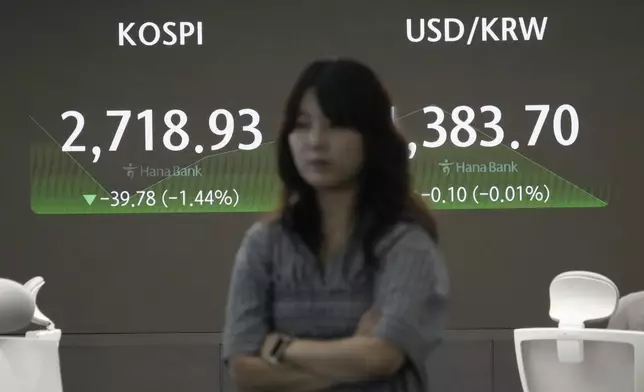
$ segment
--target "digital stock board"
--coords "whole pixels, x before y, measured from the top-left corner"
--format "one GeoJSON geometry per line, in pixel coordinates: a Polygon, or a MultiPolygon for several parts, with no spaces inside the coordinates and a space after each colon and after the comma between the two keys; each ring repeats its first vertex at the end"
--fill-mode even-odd
{"type": "Polygon", "coordinates": [[[273,210],[280,190],[274,143],[286,96],[299,71],[309,61],[331,55],[355,58],[374,68],[393,95],[392,116],[408,139],[410,163],[415,190],[437,210],[605,207],[609,202],[610,181],[576,174],[589,169],[584,157],[602,141],[595,117],[612,97],[601,95],[587,96],[589,78],[580,72],[562,81],[562,75],[571,72],[562,46],[568,46],[564,18],[543,14],[496,13],[458,16],[455,11],[413,12],[410,5],[391,10],[391,22],[372,24],[371,17],[320,12],[316,19],[304,23],[299,7],[279,11],[290,23],[272,28],[257,19],[249,26],[233,23],[232,11],[213,11],[205,5],[173,11],[167,6],[141,17],[115,6],[77,11],[67,31],[49,33],[77,37],[52,52],[49,67],[58,71],[46,73],[47,92],[32,101],[28,121],[32,136],[30,144],[30,198],[32,211],[38,214],[106,214],[256,212],[273,210]],[[567,154],[583,157],[560,168],[550,163],[567,154]]]}

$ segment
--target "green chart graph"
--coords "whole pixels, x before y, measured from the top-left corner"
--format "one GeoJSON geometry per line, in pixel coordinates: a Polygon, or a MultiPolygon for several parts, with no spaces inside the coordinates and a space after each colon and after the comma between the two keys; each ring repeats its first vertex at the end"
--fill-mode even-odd
{"type": "MultiPolygon", "coordinates": [[[[275,144],[271,142],[251,151],[231,151],[210,156],[180,170],[168,170],[170,175],[147,188],[132,192],[124,192],[120,189],[106,189],[55,142],[50,141],[32,145],[30,151],[31,209],[38,214],[206,213],[225,212],[263,212],[275,209],[280,189],[280,182],[276,172],[275,144]]],[[[436,210],[603,207],[607,205],[606,199],[570,182],[505,146],[493,148],[473,147],[468,148],[444,147],[437,149],[420,148],[410,163],[415,189],[436,210]]],[[[143,167],[133,167],[129,172],[119,166],[114,168],[122,173],[125,182],[128,175],[140,175],[143,167]]]]}

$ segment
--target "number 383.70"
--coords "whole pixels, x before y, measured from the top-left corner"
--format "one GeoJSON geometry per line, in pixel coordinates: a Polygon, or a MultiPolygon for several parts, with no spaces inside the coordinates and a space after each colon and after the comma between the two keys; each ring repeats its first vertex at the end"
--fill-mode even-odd
{"type": "MultiPolygon", "coordinates": [[[[423,147],[436,148],[443,146],[449,139],[455,147],[470,147],[477,141],[477,131],[472,125],[476,115],[475,110],[468,106],[458,106],[451,112],[451,119],[455,126],[448,132],[444,125],[446,114],[439,106],[428,106],[423,109],[424,114],[433,114],[436,118],[427,124],[428,129],[436,131],[437,135],[436,139],[432,141],[423,141],[423,147]]],[[[565,104],[556,108],[553,118],[552,124],[554,135],[558,143],[563,146],[568,146],[574,143],[577,138],[579,130],[579,121],[577,113],[573,106],[565,104]],[[570,118],[570,126],[568,138],[563,135],[562,117],[566,113],[570,118]]],[[[492,118],[483,124],[482,134],[489,136],[492,140],[481,140],[479,144],[483,147],[495,147],[504,142],[504,129],[499,125],[502,118],[501,110],[497,107],[492,105],[487,105],[480,108],[480,114],[490,113],[492,118]],[[493,135],[489,135],[490,130],[493,135]]],[[[549,114],[550,105],[525,105],[525,111],[539,112],[527,144],[529,146],[535,146],[549,114]]]]}

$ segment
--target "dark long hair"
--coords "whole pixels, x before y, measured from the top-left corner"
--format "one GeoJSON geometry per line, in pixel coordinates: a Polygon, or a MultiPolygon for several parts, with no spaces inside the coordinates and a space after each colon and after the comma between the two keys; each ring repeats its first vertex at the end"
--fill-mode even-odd
{"type": "Polygon", "coordinates": [[[364,145],[364,160],[359,177],[359,189],[356,202],[357,217],[362,220],[369,215],[369,224],[364,233],[363,248],[368,262],[373,262],[373,251],[375,243],[395,224],[403,220],[418,222],[437,243],[438,233],[436,222],[425,204],[412,190],[409,168],[408,149],[406,142],[395,126],[391,117],[391,99],[375,73],[366,65],[351,59],[316,60],[305,68],[297,80],[287,100],[283,121],[277,141],[279,175],[283,183],[283,189],[279,218],[285,227],[299,234],[315,254],[319,253],[322,241],[321,216],[314,189],[301,177],[294,163],[288,139],[296,124],[302,98],[309,89],[313,91],[326,117],[335,125],[352,127],[362,134],[364,145]]]}

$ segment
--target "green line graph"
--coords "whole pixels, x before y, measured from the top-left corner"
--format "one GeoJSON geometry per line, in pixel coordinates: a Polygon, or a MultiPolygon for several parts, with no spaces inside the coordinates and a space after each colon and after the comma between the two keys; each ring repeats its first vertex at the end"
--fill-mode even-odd
{"type": "MultiPolygon", "coordinates": [[[[273,210],[276,206],[281,184],[276,173],[275,143],[269,142],[252,151],[231,151],[210,156],[180,170],[168,170],[170,176],[145,189],[127,193],[119,189],[106,189],[56,143],[52,140],[43,143],[33,144],[30,150],[31,206],[36,214],[104,214],[171,213],[258,212],[273,210]]],[[[410,163],[415,188],[436,210],[603,207],[608,203],[591,191],[575,185],[507,147],[500,146],[495,148],[472,147],[468,148],[446,147],[435,149],[420,148],[410,163]]],[[[136,175],[145,175],[145,166],[137,166],[131,170],[136,175]]],[[[118,167],[123,173],[123,181],[128,181],[127,172],[118,167]]]]}
{"type": "Polygon", "coordinates": [[[526,157],[504,146],[489,148],[475,146],[470,148],[442,147],[439,153],[423,148],[411,163],[412,171],[417,192],[421,193],[432,205],[434,209],[489,209],[606,207],[607,202],[591,191],[582,188],[568,181],[526,157]]]}

